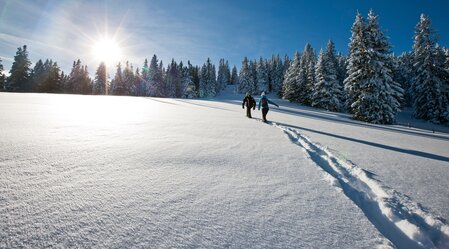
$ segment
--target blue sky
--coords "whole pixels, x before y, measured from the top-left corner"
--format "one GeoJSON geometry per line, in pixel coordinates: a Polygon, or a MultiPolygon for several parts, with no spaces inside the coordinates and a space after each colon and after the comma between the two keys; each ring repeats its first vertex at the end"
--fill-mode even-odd
{"type": "Polygon", "coordinates": [[[96,41],[105,36],[115,39],[122,46],[123,61],[128,60],[136,67],[141,67],[145,58],[151,59],[154,53],[167,64],[171,58],[186,61],[190,59],[193,64],[202,65],[209,56],[217,64],[220,57],[239,67],[244,56],[254,59],[279,54],[292,56],[296,50],[302,51],[308,41],[317,51],[331,39],[335,42],[337,51],[347,53],[351,27],[357,10],[365,16],[370,8],[379,15],[381,27],[389,37],[395,54],[410,50],[413,43],[413,31],[421,13],[425,13],[429,15],[440,38],[438,43],[448,48],[449,34],[449,1],[417,0],[400,1],[368,0],[261,1],[251,0],[190,0],[186,1],[174,0],[109,1],[29,0],[0,0],[0,57],[8,72],[18,47],[26,43],[33,64],[39,59],[49,58],[58,62],[62,69],[68,73],[74,60],[79,58],[83,63],[88,65],[92,75],[99,63],[92,56],[91,48],[96,41]]]}

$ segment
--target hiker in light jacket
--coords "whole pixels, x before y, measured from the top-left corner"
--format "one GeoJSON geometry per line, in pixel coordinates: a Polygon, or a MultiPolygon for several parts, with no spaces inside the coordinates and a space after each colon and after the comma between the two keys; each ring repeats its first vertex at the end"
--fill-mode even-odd
{"type": "Polygon", "coordinates": [[[266,122],[267,122],[266,116],[269,110],[269,105],[267,104],[271,104],[276,106],[278,107],[280,106],[271,101],[266,97],[265,92],[262,92],[261,96],[261,100],[260,98],[258,108],[259,111],[262,105],[262,113],[263,121],[266,122]]]}

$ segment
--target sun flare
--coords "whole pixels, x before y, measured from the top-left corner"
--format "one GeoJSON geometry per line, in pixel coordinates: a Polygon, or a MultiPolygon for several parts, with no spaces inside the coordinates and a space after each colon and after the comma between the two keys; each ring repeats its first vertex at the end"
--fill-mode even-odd
{"type": "Polygon", "coordinates": [[[113,40],[109,39],[101,39],[96,42],[92,47],[92,53],[95,59],[99,61],[103,62],[107,64],[115,62],[119,60],[120,60],[121,54],[121,49],[117,42],[113,40]]]}

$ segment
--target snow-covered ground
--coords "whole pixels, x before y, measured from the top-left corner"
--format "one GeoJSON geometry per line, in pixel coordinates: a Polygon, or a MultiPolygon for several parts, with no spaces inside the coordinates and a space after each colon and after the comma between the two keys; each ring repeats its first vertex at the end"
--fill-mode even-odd
{"type": "Polygon", "coordinates": [[[412,123],[413,127],[372,125],[352,120],[348,115],[323,111],[274,99],[281,107],[271,109],[268,115],[269,125],[260,121],[260,112],[255,111],[252,119],[247,119],[241,107],[241,96],[230,92],[214,100],[196,100],[126,97],[0,93],[0,247],[55,247],[253,248],[449,248],[449,228],[445,219],[449,219],[449,136],[447,127],[430,125],[408,118],[409,114],[400,114],[400,124],[412,123]]]}

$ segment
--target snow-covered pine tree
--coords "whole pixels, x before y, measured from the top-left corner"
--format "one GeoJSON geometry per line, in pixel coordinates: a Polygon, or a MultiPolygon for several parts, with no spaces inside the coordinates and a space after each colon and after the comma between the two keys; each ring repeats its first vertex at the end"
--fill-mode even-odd
{"type": "Polygon", "coordinates": [[[180,67],[181,73],[181,81],[182,93],[182,97],[187,98],[195,98],[196,96],[195,86],[191,75],[190,74],[190,69],[191,65],[189,60],[187,66],[182,66],[182,61],[181,64],[181,69],[180,67]]]}
{"type": "Polygon", "coordinates": [[[335,56],[335,52],[334,43],[330,40],[327,45],[327,49],[326,52],[320,51],[320,55],[316,66],[316,70],[315,75],[316,79],[316,83],[312,92],[312,106],[332,111],[337,111],[341,110],[342,104],[340,101],[342,98],[342,92],[343,90],[338,80],[337,65],[337,60],[335,56]]]}
{"type": "Polygon", "coordinates": [[[199,66],[194,66],[188,61],[189,74],[191,79],[192,79],[193,86],[190,87],[190,90],[193,91],[193,97],[195,97],[195,98],[199,96],[199,90],[200,74],[200,70],[199,66]]]}
{"type": "Polygon", "coordinates": [[[313,90],[315,83],[315,70],[317,58],[315,50],[313,49],[309,43],[307,43],[303,55],[305,72],[306,76],[306,80],[304,86],[304,90],[305,90],[302,95],[301,93],[300,96],[299,102],[307,105],[311,105],[312,103],[312,98],[313,90]]]}
{"type": "Polygon", "coordinates": [[[125,95],[127,94],[127,90],[125,85],[123,73],[120,61],[117,66],[116,72],[114,77],[112,81],[111,82],[111,94],[116,95],[125,95]]]}
{"type": "Polygon", "coordinates": [[[428,120],[435,123],[447,122],[447,106],[445,106],[445,96],[443,93],[443,80],[438,73],[437,62],[435,57],[436,53],[435,45],[436,43],[436,35],[432,27],[430,19],[426,15],[422,14],[418,23],[415,28],[414,43],[413,47],[415,76],[412,82],[412,92],[413,98],[414,116],[421,119],[428,120]]]}
{"type": "Polygon", "coordinates": [[[14,61],[10,70],[9,75],[6,80],[6,90],[11,91],[23,92],[30,91],[29,81],[31,69],[31,62],[28,57],[28,53],[26,44],[22,47],[19,47],[14,57],[14,61]]]}
{"type": "Polygon", "coordinates": [[[5,91],[6,79],[5,75],[3,71],[4,71],[4,69],[1,58],[0,59],[0,92],[3,91],[5,91]]]}
{"type": "Polygon", "coordinates": [[[34,91],[40,92],[40,86],[44,80],[46,74],[45,71],[44,64],[41,58],[35,64],[30,74],[31,90],[34,91]]]}
{"type": "Polygon", "coordinates": [[[232,69],[232,71],[230,79],[230,83],[231,85],[235,85],[239,84],[239,81],[237,69],[235,65],[234,65],[232,69]]]}
{"type": "Polygon", "coordinates": [[[216,76],[215,67],[211,62],[210,58],[208,58],[206,62],[203,66],[201,70],[200,78],[200,82],[199,97],[204,98],[210,97],[214,97],[216,94],[216,76]]]}
{"type": "Polygon", "coordinates": [[[177,94],[177,87],[180,83],[180,77],[177,63],[176,63],[173,58],[171,62],[167,67],[167,68],[165,80],[166,84],[165,85],[165,92],[164,96],[167,97],[171,98],[178,97],[177,94]]]}
{"type": "Polygon", "coordinates": [[[394,68],[393,73],[393,77],[394,81],[400,85],[403,90],[403,97],[401,102],[401,106],[411,106],[412,99],[411,94],[411,83],[414,76],[413,61],[413,53],[408,52],[404,52],[399,56],[392,56],[393,66],[394,68]]]}
{"type": "Polygon", "coordinates": [[[217,77],[217,85],[216,92],[218,93],[224,90],[229,83],[230,79],[229,78],[229,67],[225,61],[224,59],[220,59],[219,64],[218,72],[217,77]]]}
{"type": "Polygon", "coordinates": [[[359,82],[360,91],[358,96],[356,96],[356,101],[351,105],[353,112],[354,118],[367,122],[385,124],[390,124],[394,122],[396,113],[399,111],[400,105],[399,101],[403,92],[398,83],[394,82],[391,67],[390,46],[386,37],[380,29],[378,21],[378,16],[371,10],[368,14],[367,22],[364,31],[364,41],[367,55],[369,59],[364,66],[367,79],[359,82]]]}
{"type": "Polygon", "coordinates": [[[130,64],[128,60],[127,62],[126,60],[125,67],[123,70],[123,77],[124,91],[124,95],[134,96],[136,92],[135,85],[135,77],[133,68],[132,64],[130,64]]]}
{"type": "Polygon", "coordinates": [[[284,74],[284,67],[280,58],[279,54],[276,54],[278,55],[272,57],[271,77],[271,91],[275,93],[279,96],[281,96],[282,90],[282,85],[284,74]]]}
{"type": "Polygon", "coordinates": [[[104,62],[101,62],[96,71],[94,83],[93,87],[93,91],[92,91],[94,95],[104,95],[106,94],[107,84],[107,75],[106,66],[104,62]]]}
{"type": "Polygon", "coordinates": [[[293,62],[290,65],[287,71],[285,72],[283,84],[283,91],[282,89],[283,94],[282,98],[288,100],[292,102],[297,101],[298,97],[298,78],[300,73],[301,55],[297,52],[296,51],[293,62]]]}
{"type": "Polygon", "coordinates": [[[141,74],[141,78],[140,80],[141,84],[142,96],[150,96],[149,89],[150,77],[149,72],[149,68],[148,61],[146,58],[142,67],[141,74]]]}
{"type": "Polygon", "coordinates": [[[347,62],[347,76],[344,82],[344,86],[346,94],[347,99],[347,103],[346,105],[351,113],[355,113],[355,108],[351,105],[357,101],[361,91],[360,88],[362,82],[367,80],[368,73],[366,67],[366,66],[369,61],[369,59],[365,42],[365,22],[361,14],[357,13],[356,17],[351,30],[352,34],[349,45],[349,56],[347,62]]]}
{"type": "Polygon", "coordinates": [[[72,69],[69,76],[69,79],[64,87],[65,88],[65,92],[69,93],[80,94],[91,94],[92,92],[92,81],[90,77],[88,72],[87,67],[82,65],[80,60],[79,59],[76,61],[74,61],[72,69]]]}
{"type": "Polygon", "coordinates": [[[253,81],[253,76],[250,68],[249,61],[247,57],[245,57],[242,62],[242,65],[239,74],[239,83],[238,92],[240,93],[244,93],[248,92],[252,93],[253,87],[252,89],[253,81]]]}
{"type": "Polygon", "coordinates": [[[260,94],[257,84],[257,61],[255,60],[250,60],[249,66],[251,75],[250,93],[255,94],[260,94]]]}
{"type": "Polygon", "coordinates": [[[295,100],[293,101],[306,105],[310,105],[311,95],[313,88],[313,84],[314,72],[313,74],[310,72],[311,66],[316,64],[312,62],[314,54],[313,50],[309,43],[307,43],[304,50],[303,55],[302,53],[299,66],[299,70],[296,82],[295,95],[295,100]]]}
{"type": "Polygon", "coordinates": [[[262,57],[261,56],[259,60],[256,64],[256,89],[260,92],[264,92],[268,93],[268,69],[266,64],[262,57]]]}
{"type": "Polygon", "coordinates": [[[344,81],[347,76],[347,58],[339,52],[336,56],[337,64],[337,78],[339,83],[342,90],[341,98],[340,100],[342,107],[341,105],[342,110],[346,110],[347,109],[346,102],[347,104],[346,99],[347,99],[346,92],[344,89],[344,81]]]}
{"type": "Polygon", "coordinates": [[[38,82],[33,82],[37,85],[36,86],[34,90],[39,92],[54,93],[60,93],[63,91],[62,87],[62,82],[60,73],[60,69],[56,62],[54,62],[48,59],[43,63],[40,74],[37,78],[38,82]]]}

